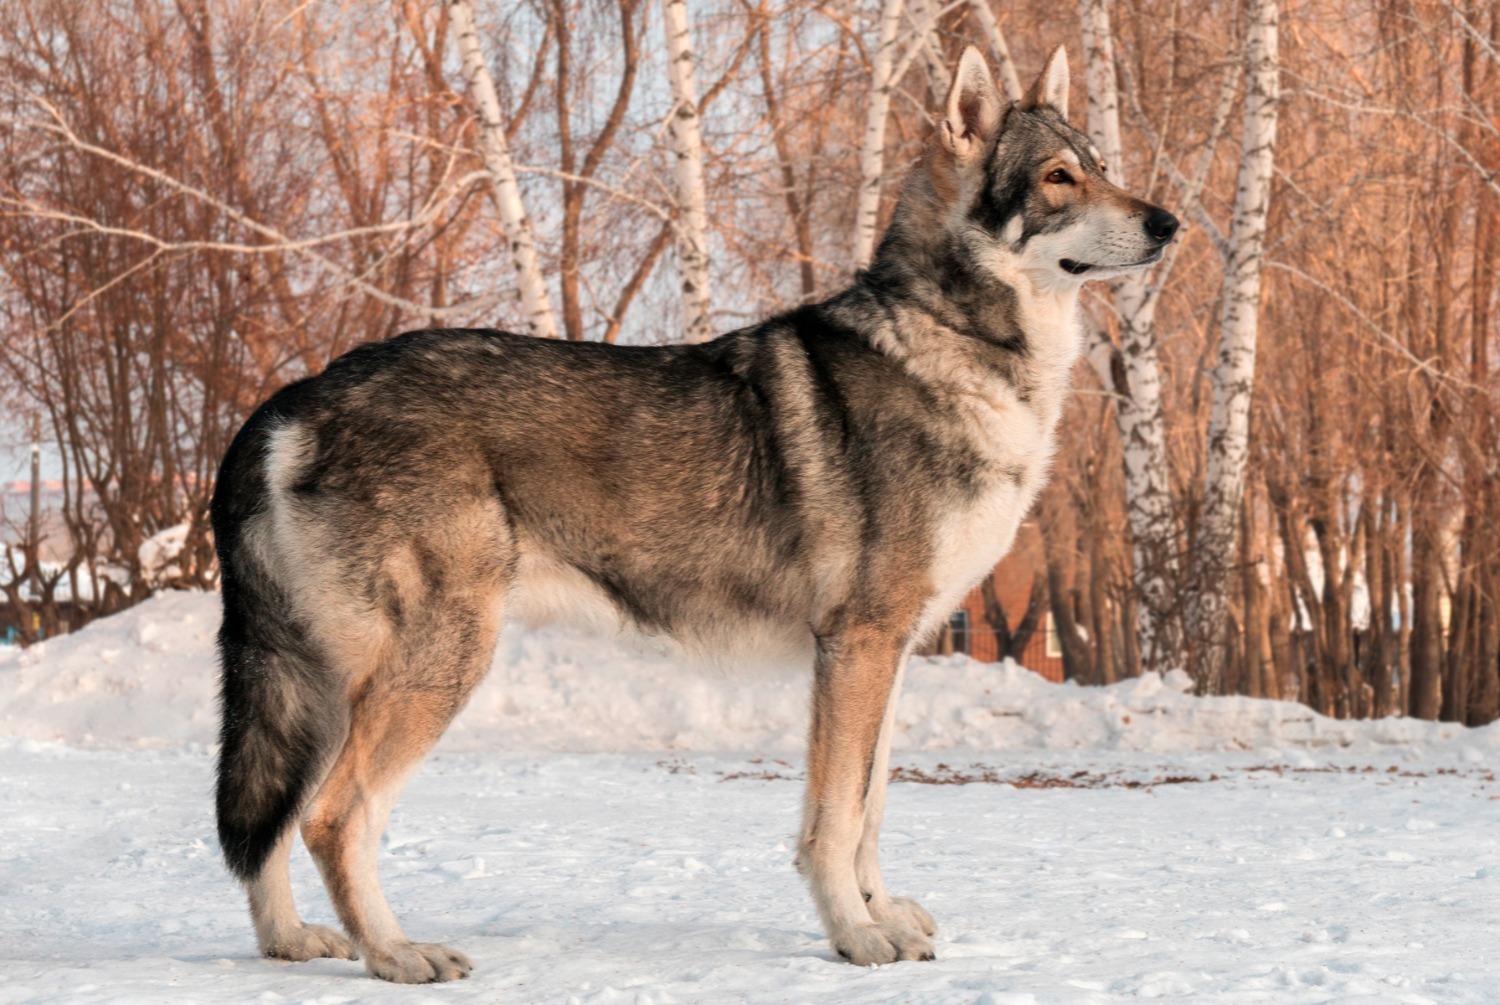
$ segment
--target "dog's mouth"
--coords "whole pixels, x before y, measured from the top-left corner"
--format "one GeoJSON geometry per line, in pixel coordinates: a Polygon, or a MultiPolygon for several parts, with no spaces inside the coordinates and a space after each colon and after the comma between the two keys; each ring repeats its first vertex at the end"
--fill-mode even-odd
{"type": "MultiPolygon", "coordinates": [[[[1058,261],[1059,268],[1072,275],[1081,275],[1097,267],[1095,263],[1080,262],[1075,260],[1065,258],[1058,261]]],[[[1145,258],[1135,263],[1108,266],[1115,269],[1128,269],[1144,267],[1156,263],[1162,256],[1162,251],[1158,248],[1152,252],[1145,258]]]]}

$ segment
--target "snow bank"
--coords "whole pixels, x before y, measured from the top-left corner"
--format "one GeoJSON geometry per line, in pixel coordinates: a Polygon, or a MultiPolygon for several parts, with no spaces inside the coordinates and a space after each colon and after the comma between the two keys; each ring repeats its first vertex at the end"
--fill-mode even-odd
{"type": "MultiPolygon", "coordinates": [[[[1500,759],[1500,724],[1477,730],[1405,719],[1351,722],[1323,718],[1300,704],[1235,697],[1200,698],[1190,695],[1184,674],[1150,675],[1105,688],[1054,685],[1012,663],[986,664],[959,657],[914,659],[909,669],[898,716],[897,750],[1111,750],[1148,752],[1342,750],[1356,753],[1450,747],[1470,764],[1500,759]]],[[[730,679],[683,667],[666,658],[561,627],[528,632],[515,627],[503,636],[491,674],[443,742],[448,749],[530,752],[741,751],[796,753],[802,746],[807,710],[806,671],[730,679]]],[[[213,637],[219,620],[217,595],[169,592],[114,617],[20,653],[0,653],[0,736],[61,742],[83,747],[176,747],[214,743],[216,725],[213,637]]]]}
{"type": "Polygon", "coordinates": [[[82,746],[173,746],[214,742],[215,718],[213,638],[219,621],[217,594],[175,592],[162,594],[119,615],[95,621],[82,630],[0,656],[0,735],[62,742],[82,746]]]}

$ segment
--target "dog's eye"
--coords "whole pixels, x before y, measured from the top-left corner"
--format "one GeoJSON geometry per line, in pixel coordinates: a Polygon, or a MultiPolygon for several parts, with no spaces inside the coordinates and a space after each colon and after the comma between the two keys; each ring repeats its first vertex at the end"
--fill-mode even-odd
{"type": "Polygon", "coordinates": [[[1071,184],[1073,180],[1066,170],[1059,168],[1051,172],[1046,178],[1046,182],[1054,184],[1071,184]]]}
{"type": "Polygon", "coordinates": [[[1107,171],[1107,164],[1101,160],[1098,164],[1098,169],[1102,175],[1104,173],[1107,171]]]}

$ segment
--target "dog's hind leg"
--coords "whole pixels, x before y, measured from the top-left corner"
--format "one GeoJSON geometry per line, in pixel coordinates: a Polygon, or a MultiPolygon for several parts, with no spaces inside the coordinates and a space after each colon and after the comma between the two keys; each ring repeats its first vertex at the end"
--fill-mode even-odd
{"type": "Polygon", "coordinates": [[[933,946],[925,934],[900,921],[874,918],[862,894],[856,871],[856,856],[866,825],[866,813],[886,710],[901,666],[902,641],[874,628],[856,627],[820,637],[815,677],[804,822],[797,865],[806,878],[836,952],[858,965],[933,958],[933,946]]]}
{"type": "Polygon", "coordinates": [[[856,876],[871,917],[876,922],[893,921],[901,923],[928,936],[936,935],[936,925],[929,913],[910,898],[890,896],[885,887],[879,865],[878,846],[889,779],[889,753],[895,725],[895,713],[906,662],[904,653],[889,696],[872,766],[861,837],[856,855],[856,876]]]}
{"type": "Polygon", "coordinates": [[[390,623],[389,644],[363,672],[350,677],[348,733],[342,748],[304,817],[302,832],[340,919],[360,951],[371,975],[402,984],[444,981],[468,976],[472,965],[465,956],[439,944],[410,943],[384,898],[377,875],[378,842],[403,784],[456,715],[489,667],[500,625],[500,606],[511,565],[503,558],[509,548],[497,513],[483,519],[433,518],[424,537],[385,556],[384,569],[390,585],[383,615],[390,623]]]}
{"type": "Polygon", "coordinates": [[[379,840],[401,788],[481,679],[491,657],[497,626],[470,626],[453,633],[463,637],[464,653],[435,652],[449,646],[426,646],[411,655],[435,661],[403,672],[383,673],[366,683],[354,698],[348,740],[303,821],[303,837],[318,864],[337,913],[363,955],[370,974],[396,983],[425,983],[466,977],[473,966],[464,955],[439,944],[409,942],[380,889],[377,870],[379,840]]]}
{"type": "Polygon", "coordinates": [[[295,909],[289,875],[289,858],[296,835],[295,827],[288,827],[272,849],[260,871],[247,885],[250,908],[261,952],[268,957],[293,961],[303,961],[319,958],[359,959],[351,940],[341,933],[325,926],[304,924],[295,909]]]}

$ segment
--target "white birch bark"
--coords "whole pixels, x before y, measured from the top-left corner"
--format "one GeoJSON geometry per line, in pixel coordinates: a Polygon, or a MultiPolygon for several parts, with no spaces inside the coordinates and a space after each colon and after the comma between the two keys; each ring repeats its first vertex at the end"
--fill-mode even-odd
{"type": "Polygon", "coordinates": [[[1013,101],[1020,101],[1023,93],[1015,63],[1011,55],[1008,44],[998,19],[990,5],[989,0],[969,0],[989,44],[991,54],[995,61],[999,82],[1007,99],[1013,101]]]}
{"type": "MultiPolygon", "coordinates": [[[[1111,284],[1120,331],[1119,349],[1108,353],[1109,370],[1099,376],[1116,395],[1115,420],[1121,438],[1127,513],[1131,527],[1142,670],[1161,672],[1185,666],[1178,587],[1180,581],[1178,527],[1173,503],[1154,315],[1156,298],[1149,295],[1148,274],[1139,272],[1111,284]]],[[[1079,8],[1084,46],[1088,131],[1115,184],[1128,188],[1121,139],[1119,100],[1107,0],[1080,0],[1079,8]]]]}
{"type": "Polygon", "coordinates": [[[696,85],[695,62],[686,0],[664,0],[664,18],[667,36],[670,80],[674,103],[669,125],[681,211],[677,223],[683,317],[686,342],[695,343],[707,341],[715,335],[711,309],[706,194],[704,178],[704,152],[696,85]]]}
{"type": "Polygon", "coordinates": [[[555,339],[558,333],[545,281],[542,274],[531,227],[509,153],[498,95],[479,41],[470,0],[449,0],[448,5],[461,59],[464,79],[478,107],[481,156],[488,172],[509,243],[528,331],[533,335],[555,339]]]}
{"type": "Polygon", "coordinates": [[[1246,89],[1241,159],[1222,292],[1223,312],[1217,361],[1210,375],[1213,402],[1206,445],[1204,501],[1195,555],[1198,581],[1190,594],[1191,629],[1200,651],[1197,676],[1201,692],[1222,692],[1228,600],[1226,593],[1227,574],[1234,563],[1243,493],[1256,355],[1263,247],[1270,199],[1279,92],[1278,71],[1278,11],[1276,0],[1249,0],[1246,45],[1246,89]]]}
{"type": "Polygon", "coordinates": [[[1107,173],[1117,185],[1125,187],[1119,109],[1119,98],[1114,59],[1112,35],[1107,0],[1080,0],[1079,11],[1085,59],[1085,80],[1087,99],[1087,126],[1090,137],[1100,151],[1108,169],[1107,173]]]}
{"type": "Polygon", "coordinates": [[[874,252],[882,190],[886,125],[895,80],[896,54],[905,0],[883,0],[879,25],[878,43],[872,61],[871,88],[860,160],[861,180],[857,203],[854,254],[855,268],[862,269],[869,265],[874,252]]]}
{"type": "Polygon", "coordinates": [[[927,74],[930,89],[937,101],[943,100],[949,92],[951,79],[940,52],[934,42],[934,29],[939,16],[932,8],[929,0],[909,0],[908,9],[909,31],[914,39],[927,74]]]}

